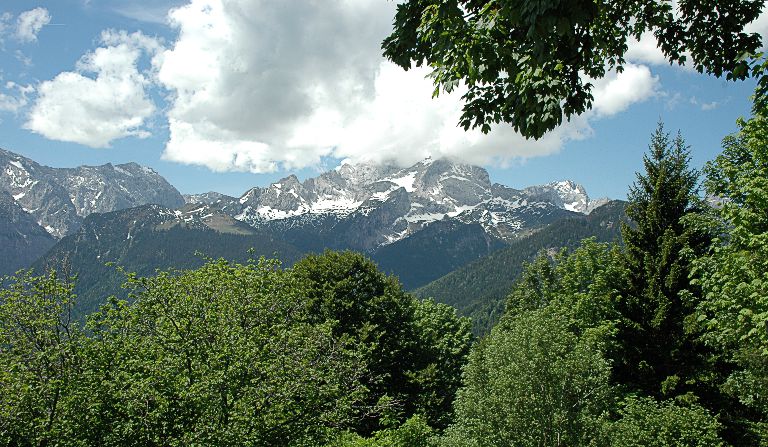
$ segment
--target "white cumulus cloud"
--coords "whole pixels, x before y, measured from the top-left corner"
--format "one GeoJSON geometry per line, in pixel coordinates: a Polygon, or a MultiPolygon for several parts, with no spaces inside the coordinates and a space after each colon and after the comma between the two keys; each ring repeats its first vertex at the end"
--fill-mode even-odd
{"type": "Polygon", "coordinates": [[[565,141],[582,138],[591,132],[585,118],[577,119],[560,127],[539,140],[527,140],[507,125],[498,125],[487,135],[476,129],[466,131],[457,125],[461,112],[461,89],[432,99],[432,81],[426,78],[429,69],[421,68],[404,71],[392,63],[382,62],[374,85],[375,96],[360,109],[360,113],[346,121],[335,111],[330,109],[320,110],[307,122],[295,128],[294,135],[288,143],[297,147],[310,146],[314,140],[334,147],[332,155],[352,161],[377,162],[392,162],[407,165],[429,156],[436,158],[444,157],[477,164],[504,164],[517,159],[550,154],[558,151],[565,141]]]}
{"type": "Polygon", "coordinates": [[[173,10],[170,15],[171,22],[179,31],[178,41],[163,54],[158,77],[163,86],[173,92],[174,97],[168,114],[171,136],[164,155],[169,160],[206,165],[216,170],[229,169],[260,171],[273,169],[279,165],[286,168],[302,167],[316,162],[332,148],[315,143],[299,147],[287,144],[296,127],[313,120],[319,111],[334,110],[345,122],[373,97],[373,85],[381,57],[380,43],[389,30],[393,6],[378,0],[350,0],[287,2],[264,0],[194,0],[187,6],[173,10]],[[212,146],[218,148],[215,153],[209,153],[212,146]]]}
{"type": "Polygon", "coordinates": [[[146,123],[157,111],[149,96],[150,90],[163,94],[167,100],[162,109],[170,132],[162,157],[170,161],[205,166],[215,171],[241,171],[262,172],[293,169],[316,165],[326,156],[355,161],[383,161],[408,164],[430,155],[479,164],[500,164],[558,152],[567,141],[588,138],[592,133],[590,122],[619,112],[656,94],[659,79],[642,63],[628,64],[625,71],[595,82],[595,109],[562,125],[539,140],[524,139],[508,125],[498,125],[487,135],[477,130],[465,131],[457,125],[462,109],[461,89],[432,99],[433,86],[425,67],[404,71],[381,57],[381,41],[390,33],[395,4],[379,0],[302,0],[277,2],[270,0],[194,0],[168,13],[169,22],[178,34],[167,47],[140,33],[104,32],[101,48],[83,56],[75,71],[62,73],[37,87],[38,97],[29,115],[28,128],[50,138],[103,148],[116,138],[147,136],[146,123]],[[149,57],[152,63],[139,63],[149,57]]]}
{"type": "Polygon", "coordinates": [[[487,136],[476,130],[466,132],[457,125],[461,111],[461,91],[431,99],[432,85],[426,69],[402,70],[381,58],[380,42],[390,31],[395,6],[378,0],[348,0],[288,2],[261,0],[196,0],[170,13],[171,23],[179,30],[178,40],[159,57],[158,79],[173,95],[168,113],[170,136],[163,157],[178,162],[203,165],[217,171],[240,170],[260,172],[316,165],[324,155],[359,161],[386,161],[407,164],[427,156],[452,158],[475,163],[505,162],[557,152],[567,140],[586,138],[592,133],[588,120],[620,112],[633,103],[651,97],[658,82],[643,65],[630,65],[625,72],[596,85],[596,112],[574,119],[537,141],[523,138],[506,125],[499,125],[487,136]]]}
{"type": "Polygon", "coordinates": [[[593,93],[594,97],[592,113],[601,116],[611,116],[626,110],[631,104],[643,101],[657,94],[660,82],[658,76],[653,76],[649,68],[643,65],[626,64],[622,73],[609,73],[603,78],[592,82],[594,86],[593,93]]]}
{"type": "Polygon", "coordinates": [[[155,54],[160,47],[157,41],[138,32],[131,34],[125,32],[105,31],[100,38],[104,46],[83,56],[77,64],[77,71],[61,73],[51,80],[41,83],[37,89],[38,96],[29,113],[25,127],[50,139],[78,143],[93,147],[107,147],[112,140],[128,136],[145,137],[150,133],[144,128],[146,120],[154,113],[155,107],[146,90],[150,83],[149,75],[139,70],[138,63],[143,54],[155,54]]]}
{"type": "Polygon", "coordinates": [[[37,40],[37,36],[41,29],[50,22],[51,16],[48,10],[42,7],[38,7],[31,10],[23,12],[18,16],[16,24],[16,30],[15,34],[17,39],[22,42],[33,42],[37,40]]]}

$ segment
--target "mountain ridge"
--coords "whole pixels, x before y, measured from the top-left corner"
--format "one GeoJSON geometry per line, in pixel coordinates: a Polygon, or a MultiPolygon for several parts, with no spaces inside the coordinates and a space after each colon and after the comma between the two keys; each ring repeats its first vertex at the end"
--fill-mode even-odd
{"type": "MultiPolygon", "coordinates": [[[[591,200],[584,187],[568,180],[517,189],[491,182],[488,172],[480,167],[443,160],[427,159],[408,167],[344,164],[301,182],[293,173],[270,185],[250,187],[239,198],[215,192],[182,195],[155,171],[134,163],[68,168],[50,168],[4,150],[0,154],[0,189],[22,219],[30,232],[46,231],[60,240],[38,243],[35,254],[51,249],[34,264],[38,268],[50,267],[84,269],[100,272],[87,283],[89,300],[96,303],[95,293],[114,293],[117,279],[109,280],[109,287],[97,287],[105,262],[114,262],[147,274],[157,268],[184,268],[197,265],[194,260],[180,259],[178,253],[194,258],[195,253],[243,261],[247,247],[255,247],[257,255],[282,257],[289,264],[302,254],[327,250],[353,250],[365,253],[390,273],[398,275],[405,286],[413,290],[566,218],[582,218],[602,202],[591,200]],[[132,203],[125,196],[142,189],[131,197],[132,203]],[[44,194],[37,193],[42,184],[44,194]]],[[[21,221],[15,217],[6,233],[12,236],[21,221]]]]}
{"type": "Polygon", "coordinates": [[[55,168],[42,165],[30,159],[0,148],[0,189],[9,193],[22,209],[34,217],[38,224],[57,239],[76,232],[84,218],[90,214],[114,211],[151,203],[178,208],[185,203],[180,193],[161,176],[150,168],[141,166],[133,162],[115,165],[109,163],[98,166],[81,166],[74,168],[55,168]]]}
{"type": "Polygon", "coordinates": [[[394,211],[382,218],[379,227],[370,234],[358,236],[371,240],[354,248],[366,251],[401,240],[420,231],[428,224],[448,218],[455,219],[468,224],[479,223],[485,231],[502,240],[510,241],[530,230],[573,213],[586,214],[608,199],[591,200],[583,186],[568,180],[534,186],[519,190],[491,182],[487,171],[480,167],[441,160],[428,159],[407,167],[345,164],[302,182],[293,174],[264,187],[252,187],[237,198],[213,192],[187,196],[187,203],[204,207],[203,213],[223,213],[254,227],[270,226],[323,225],[330,220],[340,221],[371,213],[382,206],[394,211]]]}
{"type": "Polygon", "coordinates": [[[438,159],[427,159],[408,167],[346,163],[302,182],[293,173],[270,185],[251,187],[238,198],[212,191],[207,193],[182,195],[154,170],[134,163],[66,168],[52,168],[0,148],[0,186],[49,233],[58,239],[75,232],[86,216],[95,212],[108,212],[153,203],[178,210],[183,214],[222,215],[245,223],[255,228],[264,227],[327,226],[331,221],[366,220],[365,230],[349,236],[360,238],[359,242],[349,248],[370,251],[413,235],[431,223],[450,218],[468,224],[477,223],[496,238],[509,242],[522,234],[572,213],[587,213],[605,200],[591,201],[584,187],[569,180],[517,189],[491,182],[487,171],[481,167],[438,159]]]}

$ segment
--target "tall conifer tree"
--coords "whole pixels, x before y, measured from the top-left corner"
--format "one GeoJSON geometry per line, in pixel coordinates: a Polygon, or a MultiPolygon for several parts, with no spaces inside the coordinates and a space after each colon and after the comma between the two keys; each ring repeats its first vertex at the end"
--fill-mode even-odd
{"type": "Polygon", "coordinates": [[[694,312],[697,293],[691,290],[690,273],[692,256],[702,253],[709,239],[706,234],[686,224],[686,216],[696,212],[700,202],[697,195],[699,173],[689,166],[689,150],[680,133],[673,140],[660,123],[652,138],[648,153],[644,157],[644,173],[638,173],[636,182],[630,188],[627,213],[632,222],[623,226],[622,231],[626,249],[626,261],[629,279],[618,307],[623,317],[619,337],[619,351],[615,369],[616,379],[630,387],[658,397],[667,397],[691,391],[696,382],[694,377],[699,369],[700,349],[694,336],[686,333],[685,319],[694,312]]]}

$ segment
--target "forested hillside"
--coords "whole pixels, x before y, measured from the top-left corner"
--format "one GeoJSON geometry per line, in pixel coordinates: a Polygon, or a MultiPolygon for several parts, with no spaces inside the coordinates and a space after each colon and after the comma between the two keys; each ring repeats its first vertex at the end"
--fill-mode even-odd
{"type": "Polygon", "coordinates": [[[407,290],[414,289],[457,269],[476,259],[481,258],[506,246],[502,241],[486,233],[479,224],[467,224],[455,221],[448,220],[434,222],[418,233],[408,238],[380,248],[372,256],[382,270],[397,276],[407,290]]]}
{"type": "Polygon", "coordinates": [[[600,242],[618,241],[621,237],[621,225],[626,219],[625,212],[626,202],[614,201],[593,210],[589,215],[582,217],[569,217],[556,222],[528,236],[519,238],[506,247],[454,271],[435,281],[415,290],[414,293],[422,298],[431,297],[440,302],[452,305],[462,315],[471,317],[473,324],[473,332],[477,335],[487,334],[504,311],[504,299],[523,270],[525,263],[531,262],[542,251],[550,255],[558,252],[562,249],[572,249],[577,247],[582,239],[591,237],[600,242]]]}
{"type": "MultiPolygon", "coordinates": [[[[88,216],[76,233],[62,239],[39,267],[4,278],[0,294],[0,447],[152,446],[423,447],[768,447],[768,63],[759,34],[744,31],[764,8],[764,0],[583,2],[523,1],[406,0],[398,4],[393,33],[382,43],[385,56],[403,68],[428,65],[436,95],[465,87],[460,125],[487,132],[503,121],[527,137],[537,138],[593,106],[593,86],[611,70],[623,72],[629,41],[653,34],[667,63],[690,62],[697,71],[733,79],[758,78],[751,117],[737,120],[738,131],[722,139],[722,152],[697,170],[683,132],[671,133],[659,121],[624,202],[612,202],[580,218],[567,208],[590,210],[585,193],[569,203],[527,203],[533,192],[491,186],[485,175],[462,176],[446,161],[414,172],[375,182],[365,199],[339,214],[314,213],[324,201],[311,180],[302,196],[296,176],[267,191],[254,189],[236,202],[251,223],[226,214],[199,213],[202,217],[156,205],[88,216]],[[411,285],[498,248],[499,238],[512,243],[419,290],[451,304],[415,297],[392,275],[399,250],[421,253],[402,276],[411,285]],[[357,237],[360,251],[392,243],[379,259],[386,272],[365,254],[350,250],[306,254],[297,240],[308,244],[357,237]],[[521,230],[521,209],[536,223],[571,215],[518,240],[486,228],[506,215],[506,230],[521,230]],[[275,236],[270,218],[287,212],[264,204],[286,205],[299,219],[278,219],[283,226],[297,225],[293,241],[275,236]],[[254,246],[240,261],[198,258],[193,249],[214,255],[254,246]],[[404,239],[413,222],[427,239],[404,239]],[[427,209],[432,191],[441,197],[431,214],[427,209]],[[108,260],[124,264],[124,271],[100,266],[108,260]],[[70,275],[72,265],[88,266],[84,274],[70,275]],[[312,225],[323,229],[312,242],[312,225]],[[119,280],[122,294],[110,296],[119,280]],[[157,260],[173,265],[155,270],[157,260]],[[461,193],[466,182],[474,196],[461,193]]],[[[219,208],[233,207],[232,198],[208,196],[219,208]]],[[[210,210],[208,198],[200,197],[193,211],[210,210]]],[[[338,187],[347,180],[328,172],[338,187]]],[[[542,194],[560,194],[556,183],[542,194]]]]}
{"type": "Polygon", "coordinates": [[[40,277],[27,272],[9,280],[0,296],[0,441],[4,445],[214,445],[449,446],[481,445],[742,446],[762,445],[768,438],[768,413],[761,397],[766,390],[765,275],[767,270],[765,202],[768,198],[768,120],[758,114],[724,141],[724,153],[706,167],[706,191],[722,199],[715,209],[698,197],[699,173],[689,167],[689,150],[680,135],[672,139],[660,126],[652,138],[643,171],[630,189],[629,203],[613,202],[582,219],[565,221],[520,241],[574,248],[540,252],[512,284],[502,316],[487,336],[472,344],[471,323],[446,304],[416,299],[361,254],[331,251],[302,258],[289,268],[272,259],[239,263],[210,259],[198,267],[123,276],[129,300],[111,297],[82,324],[74,318],[76,281],[53,271],[40,277]],[[583,230],[592,232],[597,225],[608,240],[620,231],[622,242],[576,241],[583,230]]]}
{"type": "Polygon", "coordinates": [[[156,227],[162,221],[159,215],[166,209],[153,205],[102,214],[90,214],[76,234],[66,237],[32,265],[37,272],[44,272],[52,268],[67,274],[77,274],[77,280],[73,292],[79,297],[73,309],[74,315],[80,317],[90,314],[106,303],[106,298],[113,295],[125,298],[128,294],[121,286],[125,278],[118,268],[141,275],[152,275],[159,269],[187,269],[201,267],[208,258],[222,258],[242,262],[250,258],[257,259],[261,256],[276,258],[288,264],[295,262],[302,255],[297,249],[266,232],[254,230],[246,225],[235,222],[217,231],[205,226],[190,227],[180,224],[163,228],[156,227]]]}

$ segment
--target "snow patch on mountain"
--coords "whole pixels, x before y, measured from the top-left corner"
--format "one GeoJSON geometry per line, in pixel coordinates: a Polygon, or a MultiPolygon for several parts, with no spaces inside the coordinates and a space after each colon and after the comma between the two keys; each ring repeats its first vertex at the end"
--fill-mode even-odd
{"type": "Polygon", "coordinates": [[[400,187],[403,187],[406,191],[410,193],[415,191],[414,184],[418,172],[414,171],[408,173],[403,176],[394,178],[386,178],[381,181],[388,181],[400,187]]]}
{"type": "Polygon", "coordinates": [[[0,189],[9,193],[22,209],[33,216],[38,223],[55,237],[60,238],[72,233],[80,226],[84,217],[92,213],[102,213],[152,203],[156,203],[171,207],[180,207],[185,203],[178,191],[156,172],[135,163],[117,165],[85,166],[74,168],[53,168],[40,165],[33,161],[14,153],[0,149],[0,189]]]}

